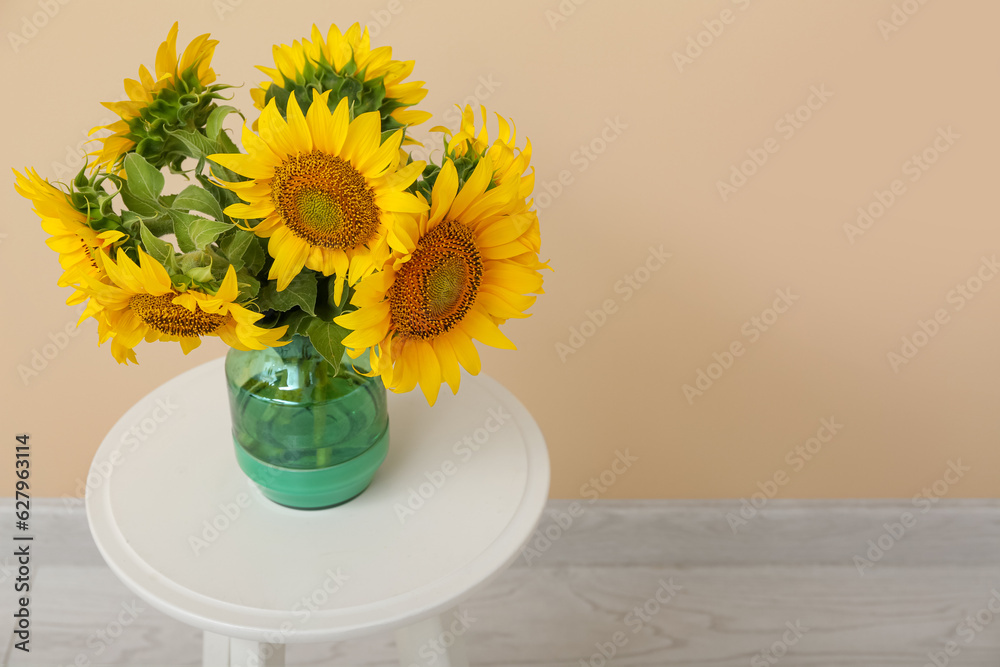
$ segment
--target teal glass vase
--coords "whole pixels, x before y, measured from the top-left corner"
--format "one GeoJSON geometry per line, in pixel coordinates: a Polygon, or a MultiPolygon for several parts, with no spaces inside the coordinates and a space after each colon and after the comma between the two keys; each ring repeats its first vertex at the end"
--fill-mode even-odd
{"type": "Polygon", "coordinates": [[[380,378],[361,375],[363,360],[343,359],[339,372],[315,350],[308,337],[296,335],[287,346],[247,351],[229,350],[225,365],[237,462],[245,474],[274,502],[298,509],[317,509],[341,504],[354,498],[367,488],[387,454],[389,438],[386,390],[380,378]]]}

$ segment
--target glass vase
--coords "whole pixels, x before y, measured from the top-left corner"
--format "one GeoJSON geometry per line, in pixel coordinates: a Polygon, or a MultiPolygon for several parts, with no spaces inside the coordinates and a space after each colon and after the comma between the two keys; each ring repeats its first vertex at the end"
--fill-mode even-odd
{"type": "Polygon", "coordinates": [[[260,350],[243,351],[232,349],[227,354],[225,365],[237,461],[244,473],[273,501],[292,508],[313,509],[334,506],[351,500],[367,488],[386,455],[388,447],[388,418],[385,388],[379,377],[370,378],[355,372],[354,365],[360,368],[364,358],[353,361],[345,355],[339,372],[316,351],[308,337],[296,335],[288,345],[260,350]]]}

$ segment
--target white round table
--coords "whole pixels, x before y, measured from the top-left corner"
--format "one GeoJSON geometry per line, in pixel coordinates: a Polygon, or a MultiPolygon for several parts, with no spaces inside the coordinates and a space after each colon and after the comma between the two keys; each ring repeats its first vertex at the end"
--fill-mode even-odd
{"type": "Polygon", "coordinates": [[[86,504],[91,533],[107,564],[134,593],[165,614],[203,630],[205,667],[284,664],[284,644],[337,640],[394,629],[402,664],[467,665],[461,638],[469,624],[457,610],[458,603],[504,570],[519,554],[541,517],[549,489],[549,462],[544,439],[528,411],[501,385],[487,376],[464,376],[457,397],[445,391],[432,409],[419,391],[389,396],[390,443],[388,456],[367,491],[345,505],[321,510],[295,510],[268,501],[238,467],[234,451],[222,358],[177,376],[137,402],[112,428],[95,455],[88,478],[86,504]]]}

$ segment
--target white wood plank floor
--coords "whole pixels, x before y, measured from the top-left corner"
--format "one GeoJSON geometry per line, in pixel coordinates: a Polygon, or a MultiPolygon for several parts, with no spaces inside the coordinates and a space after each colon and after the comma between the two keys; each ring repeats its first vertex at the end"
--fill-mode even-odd
{"type": "MultiPolygon", "coordinates": [[[[904,505],[865,506],[860,519],[839,504],[808,504],[808,510],[775,507],[756,530],[771,535],[772,552],[765,551],[759,538],[747,538],[747,544],[760,542],[742,562],[734,555],[742,539],[717,522],[719,505],[683,504],[643,503],[598,505],[535,563],[519,563],[464,606],[473,620],[467,639],[471,662],[483,666],[579,667],[604,665],[598,650],[620,643],[608,667],[683,665],[711,667],[778,665],[819,667],[933,665],[929,653],[950,667],[1000,666],[1000,620],[988,607],[1000,608],[1000,551],[995,550],[1000,503],[957,503],[926,517],[922,528],[902,537],[863,577],[850,561],[904,505]],[[806,543],[817,535],[842,531],[839,547],[811,551],[806,543]],[[654,547],[664,534],[677,538],[686,534],[692,546],[654,547]],[[945,656],[946,642],[955,641],[956,656],[945,656]],[[727,556],[714,552],[728,543],[727,556]],[[943,540],[934,546],[935,529],[943,540]]],[[[78,513],[66,512],[52,523],[63,552],[41,551],[34,581],[32,652],[24,655],[5,640],[3,664],[40,666],[97,665],[198,665],[200,660],[200,633],[161,614],[133,596],[89,550],[94,548],[78,513]]],[[[393,641],[388,635],[337,644],[290,645],[287,652],[288,665],[395,666],[393,641]]],[[[10,638],[10,608],[14,598],[7,580],[0,595],[1,630],[10,638]]]]}

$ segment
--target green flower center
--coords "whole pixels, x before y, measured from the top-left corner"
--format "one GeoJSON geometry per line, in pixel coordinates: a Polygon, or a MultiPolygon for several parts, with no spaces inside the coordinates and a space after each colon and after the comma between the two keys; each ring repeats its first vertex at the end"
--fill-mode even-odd
{"type": "Polygon", "coordinates": [[[464,294],[467,282],[467,265],[463,258],[456,256],[450,256],[442,259],[439,265],[430,270],[427,274],[427,295],[428,309],[432,317],[440,318],[454,311],[461,301],[464,294]]]}
{"type": "Polygon", "coordinates": [[[343,218],[341,211],[335,199],[328,193],[321,190],[307,190],[300,193],[296,202],[300,219],[314,230],[330,234],[334,234],[340,229],[343,218]]]}
{"type": "Polygon", "coordinates": [[[272,200],[286,227],[294,234],[312,245],[334,249],[348,249],[362,246],[374,238],[379,228],[380,210],[375,204],[374,192],[365,179],[352,165],[341,158],[318,151],[288,157],[276,169],[271,184],[272,200]]]}
{"type": "Polygon", "coordinates": [[[401,266],[389,291],[390,315],[393,328],[401,334],[422,339],[432,338],[448,332],[461,321],[475,302],[483,276],[483,259],[476,245],[473,231],[463,224],[455,221],[447,221],[440,224],[423,237],[407,262],[401,266]]]}

